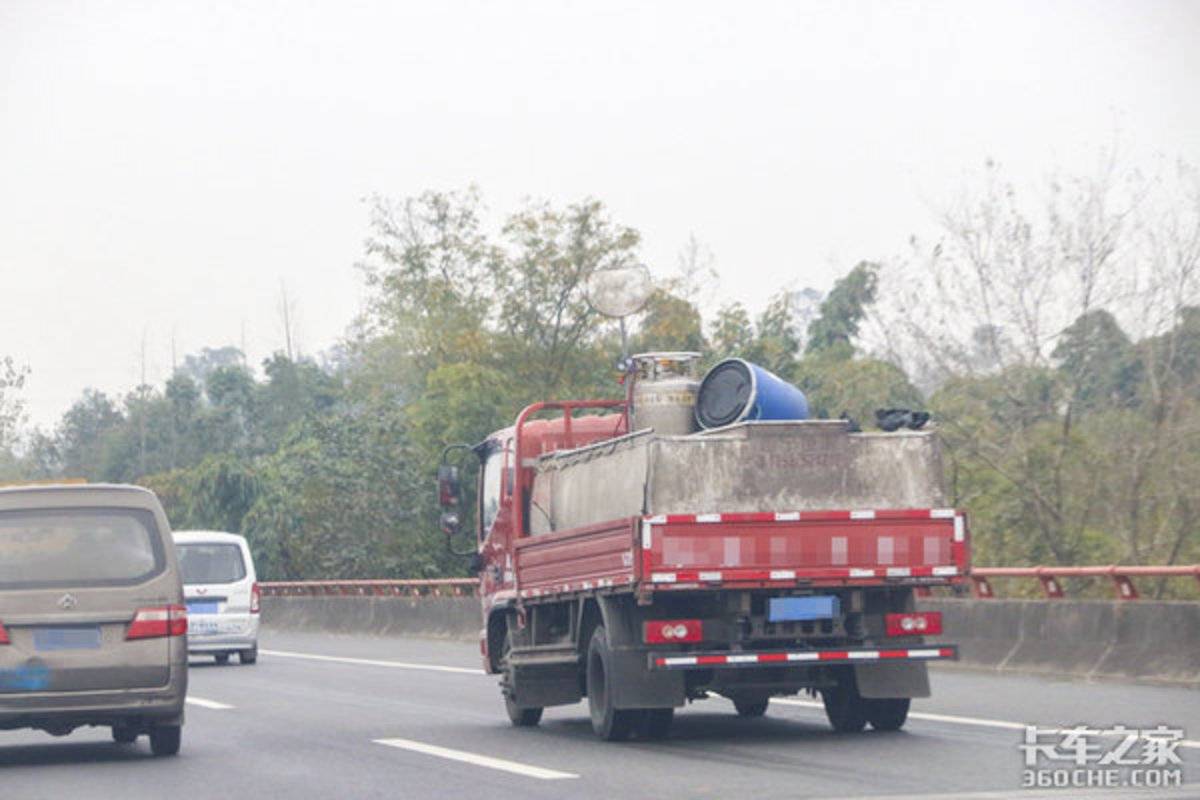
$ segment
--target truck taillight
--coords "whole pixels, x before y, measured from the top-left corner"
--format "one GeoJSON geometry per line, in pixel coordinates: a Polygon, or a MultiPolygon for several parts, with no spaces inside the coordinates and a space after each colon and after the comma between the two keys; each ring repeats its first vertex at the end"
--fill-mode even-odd
{"type": "Polygon", "coordinates": [[[255,614],[260,613],[261,603],[261,596],[259,584],[256,582],[252,585],[250,597],[250,613],[255,614]]]}
{"type": "Polygon", "coordinates": [[[903,636],[940,635],[942,631],[942,617],[941,612],[912,612],[908,613],[890,613],[885,615],[885,631],[887,636],[903,636]]]}
{"type": "Polygon", "coordinates": [[[127,640],[187,635],[187,610],[185,605],[174,605],[147,607],[138,610],[128,628],[126,638],[127,640]]]}
{"type": "Polygon", "coordinates": [[[652,644],[698,642],[702,640],[702,624],[700,620],[654,620],[644,622],[644,642],[652,644]]]}
{"type": "Polygon", "coordinates": [[[0,645],[9,644],[10,640],[6,629],[2,622],[0,622],[0,645]]]}

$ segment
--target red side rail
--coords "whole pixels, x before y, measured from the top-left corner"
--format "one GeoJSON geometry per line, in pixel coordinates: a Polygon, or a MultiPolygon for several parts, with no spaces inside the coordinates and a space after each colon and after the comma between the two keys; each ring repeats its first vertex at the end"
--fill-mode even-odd
{"type": "MultiPolygon", "coordinates": [[[[514,505],[514,530],[517,537],[526,535],[525,503],[524,499],[531,484],[531,471],[527,466],[527,460],[543,453],[533,452],[527,437],[523,435],[525,426],[535,414],[548,410],[558,410],[562,411],[563,433],[563,447],[568,449],[577,446],[572,431],[572,419],[575,411],[586,409],[606,409],[625,408],[626,402],[622,400],[585,400],[581,401],[553,401],[534,403],[524,408],[518,416],[514,431],[516,464],[514,493],[516,501],[514,505]]],[[[620,424],[614,428],[614,435],[618,435],[628,429],[628,420],[622,415],[620,424]]]]}
{"type": "Polygon", "coordinates": [[[739,588],[794,586],[799,581],[818,586],[894,583],[928,585],[963,582],[968,570],[968,535],[965,515],[953,509],[893,509],[881,510],[778,512],[727,514],[667,515],[643,519],[640,546],[640,578],[657,590],[686,589],[721,586],[739,588]]]}
{"type": "Polygon", "coordinates": [[[634,553],[639,517],[632,517],[584,527],[524,537],[515,542],[515,561],[520,595],[525,598],[564,593],[630,586],[636,581],[634,553]]]}

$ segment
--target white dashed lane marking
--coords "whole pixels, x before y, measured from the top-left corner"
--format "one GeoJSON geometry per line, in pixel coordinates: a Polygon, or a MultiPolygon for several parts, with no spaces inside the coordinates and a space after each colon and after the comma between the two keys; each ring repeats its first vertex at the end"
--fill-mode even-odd
{"type": "MultiPolygon", "coordinates": [[[[909,712],[908,719],[963,725],[1019,730],[1023,731],[1028,727],[1028,723],[925,712],[909,712]]],[[[820,702],[779,698],[773,698],[770,703],[824,710],[824,706],[820,702]]],[[[1200,741],[1185,739],[1179,742],[1180,746],[1200,749],[1200,741]]],[[[1071,728],[1055,728],[1038,725],[1039,730],[1046,732],[1059,733],[1071,728]]],[[[1123,735],[1114,732],[1102,732],[1108,735],[1118,736],[1123,735]]]]}
{"type": "Polygon", "coordinates": [[[186,699],[187,703],[196,706],[214,710],[224,710],[233,709],[234,706],[227,704],[199,697],[189,695],[186,699]]]}
{"type": "Polygon", "coordinates": [[[543,780],[573,779],[578,778],[578,774],[554,770],[498,758],[438,746],[401,738],[373,740],[378,744],[478,766],[543,780]]]}
{"type": "Polygon", "coordinates": [[[485,675],[481,669],[383,660],[333,656],[303,653],[289,651],[261,650],[261,653],[268,656],[360,665],[431,671],[460,674],[485,675]]]}

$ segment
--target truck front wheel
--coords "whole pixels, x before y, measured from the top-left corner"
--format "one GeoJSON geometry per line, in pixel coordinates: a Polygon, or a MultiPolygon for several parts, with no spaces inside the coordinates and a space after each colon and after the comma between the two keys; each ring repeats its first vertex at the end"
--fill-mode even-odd
{"type": "Polygon", "coordinates": [[[609,741],[620,741],[628,738],[639,720],[641,709],[615,709],[611,683],[612,669],[612,658],[604,626],[596,626],[588,646],[586,666],[586,679],[591,723],[596,736],[609,741]]]}
{"type": "Polygon", "coordinates": [[[512,648],[512,636],[511,631],[506,634],[501,652],[500,663],[501,669],[504,674],[504,686],[502,690],[504,696],[506,711],[511,723],[517,727],[533,727],[539,725],[543,712],[543,707],[530,707],[518,705],[514,697],[515,685],[513,670],[508,658],[512,648]]]}
{"type": "Polygon", "coordinates": [[[515,727],[533,727],[539,724],[544,710],[539,707],[524,707],[518,706],[510,695],[506,693],[505,698],[506,711],[511,722],[515,727]]]}

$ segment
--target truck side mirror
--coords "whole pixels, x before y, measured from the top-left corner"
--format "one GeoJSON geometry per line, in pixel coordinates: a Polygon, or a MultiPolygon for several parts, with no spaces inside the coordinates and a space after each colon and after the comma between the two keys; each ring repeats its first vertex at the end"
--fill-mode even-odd
{"type": "MultiPolygon", "coordinates": [[[[438,467],[437,477],[438,483],[439,504],[444,509],[455,509],[459,506],[461,497],[461,489],[457,466],[443,464],[438,467]]],[[[457,512],[453,515],[456,519],[455,524],[458,525],[457,512]]]]}
{"type": "Polygon", "coordinates": [[[439,524],[442,531],[447,537],[452,537],[459,533],[461,526],[461,520],[457,511],[450,510],[442,513],[440,517],[439,524]]]}

